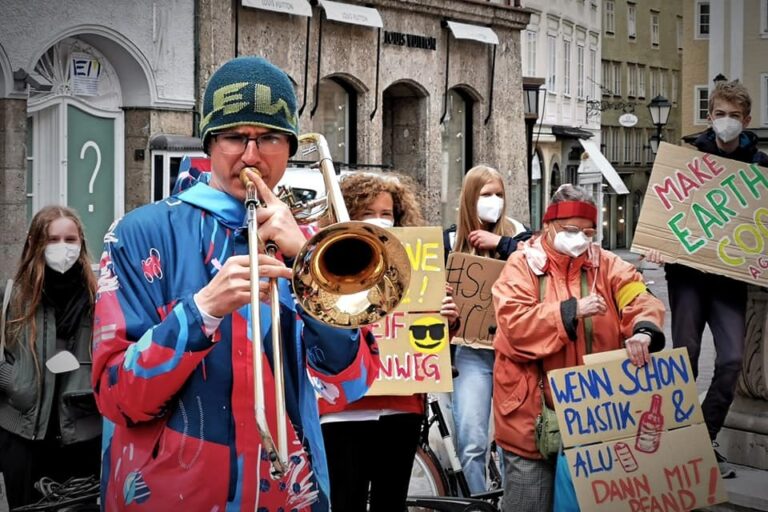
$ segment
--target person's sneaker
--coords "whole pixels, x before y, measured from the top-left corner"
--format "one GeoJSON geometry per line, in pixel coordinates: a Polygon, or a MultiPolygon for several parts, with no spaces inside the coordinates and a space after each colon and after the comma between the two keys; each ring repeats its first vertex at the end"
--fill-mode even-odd
{"type": "MultiPolygon", "coordinates": [[[[721,476],[724,479],[729,479],[737,477],[735,471],[728,462],[727,459],[716,450],[714,452],[721,476]]],[[[714,450],[714,444],[713,447],[714,450]]]]}

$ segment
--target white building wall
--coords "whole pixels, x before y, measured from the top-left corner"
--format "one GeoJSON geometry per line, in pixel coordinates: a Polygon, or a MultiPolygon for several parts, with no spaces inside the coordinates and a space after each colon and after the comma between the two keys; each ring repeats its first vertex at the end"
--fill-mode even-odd
{"type": "MultiPolygon", "coordinates": [[[[31,72],[41,55],[52,45],[65,37],[78,36],[99,48],[117,69],[124,92],[124,106],[147,107],[188,108],[194,106],[194,2],[189,0],[60,0],[55,2],[43,0],[0,0],[0,43],[12,72],[21,69],[31,72]]],[[[25,97],[23,93],[3,87],[5,97],[25,97]]]]}

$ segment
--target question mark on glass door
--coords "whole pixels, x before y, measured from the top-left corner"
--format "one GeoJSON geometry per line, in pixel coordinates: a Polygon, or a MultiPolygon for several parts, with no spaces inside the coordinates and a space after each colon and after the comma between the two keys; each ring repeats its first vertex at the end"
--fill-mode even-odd
{"type": "MultiPolygon", "coordinates": [[[[89,194],[93,194],[94,183],[99,171],[101,162],[101,153],[97,144],[93,141],[89,140],[83,144],[80,153],[80,160],[84,159],[86,151],[90,148],[94,150],[96,154],[96,162],[89,182],[88,191],[89,194]]],[[[88,209],[89,213],[94,211],[94,205],[89,202],[88,209]]]]}

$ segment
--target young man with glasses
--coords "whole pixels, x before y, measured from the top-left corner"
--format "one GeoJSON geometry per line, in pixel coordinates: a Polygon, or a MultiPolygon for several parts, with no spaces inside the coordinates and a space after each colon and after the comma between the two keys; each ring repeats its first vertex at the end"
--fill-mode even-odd
{"type": "Polygon", "coordinates": [[[262,58],[242,57],[225,63],[210,79],[203,98],[201,135],[211,162],[211,173],[203,180],[164,201],[137,209],[114,225],[106,236],[95,316],[93,381],[99,407],[105,419],[101,501],[105,510],[131,510],[138,504],[149,510],[278,510],[325,511],[329,508],[327,471],[315,392],[333,394],[337,402],[353,401],[363,395],[378,372],[378,355],[373,337],[356,330],[335,329],[312,319],[294,302],[289,285],[291,263],[306,239],[287,207],[271,192],[285,172],[289,156],[296,152],[298,123],[293,85],[285,73],[262,58]],[[288,470],[280,479],[271,479],[269,462],[254,420],[252,342],[264,343],[265,398],[269,430],[276,433],[278,421],[285,422],[288,435],[288,470]],[[280,251],[276,257],[258,254],[259,276],[278,279],[281,325],[271,326],[270,309],[279,305],[267,304],[267,282],[250,283],[244,201],[247,193],[239,175],[244,168],[258,169],[247,172],[263,205],[257,212],[259,239],[275,241],[280,251]],[[275,418],[271,330],[279,327],[283,343],[287,418],[275,418]],[[261,314],[262,332],[256,337],[249,332],[250,314],[261,314]],[[157,270],[150,280],[141,272],[141,263],[151,256],[157,270]],[[262,300],[259,313],[250,311],[250,295],[258,290],[262,300]]]}

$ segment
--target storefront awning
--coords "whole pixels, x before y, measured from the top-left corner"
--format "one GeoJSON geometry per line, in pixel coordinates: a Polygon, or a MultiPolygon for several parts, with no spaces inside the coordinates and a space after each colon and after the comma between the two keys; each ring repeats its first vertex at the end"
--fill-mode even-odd
{"type": "Polygon", "coordinates": [[[242,0],[242,5],[246,7],[272,11],[307,17],[312,17],[312,10],[310,5],[307,0],[242,0]]]}
{"type": "Polygon", "coordinates": [[[628,194],[629,191],[616,171],[610,163],[601,152],[597,144],[590,140],[578,139],[580,143],[583,147],[588,157],[595,165],[612,188],[618,194],[628,194]]]}
{"type": "Polygon", "coordinates": [[[325,11],[327,19],[339,22],[347,23],[378,28],[382,28],[383,24],[382,19],[378,11],[374,8],[323,0],[318,1],[325,11]]]}
{"type": "Polygon", "coordinates": [[[451,21],[447,21],[447,24],[453,35],[457,39],[468,39],[477,41],[488,44],[497,45],[500,43],[497,35],[491,28],[482,26],[462,23],[451,21]]]}

